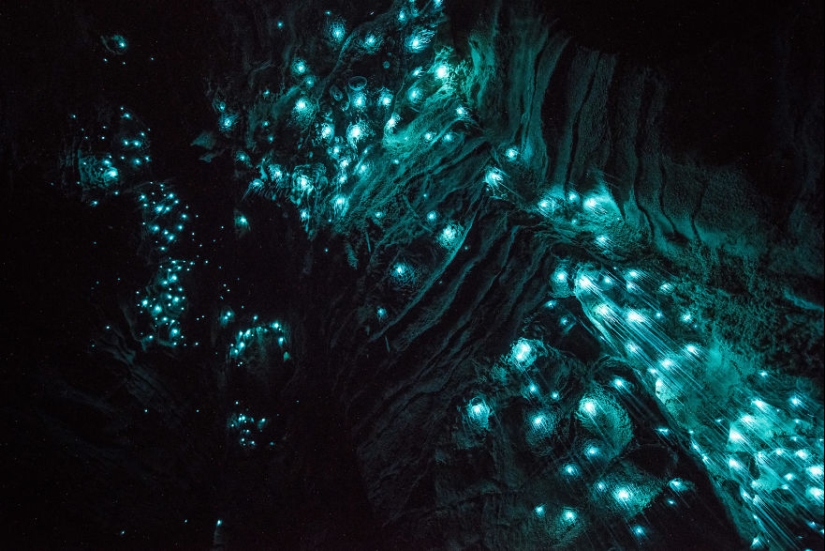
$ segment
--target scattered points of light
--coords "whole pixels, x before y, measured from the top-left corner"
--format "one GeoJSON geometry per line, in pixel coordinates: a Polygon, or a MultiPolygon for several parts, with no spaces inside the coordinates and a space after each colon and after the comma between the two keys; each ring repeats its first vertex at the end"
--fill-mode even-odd
{"type": "MultiPolygon", "coordinates": [[[[461,94],[457,97],[442,94],[450,94],[449,85],[437,89],[440,83],[434,79],[447,79],[453,74],[453,68],[439,64],[453,54],[440,52],[428,57],[396,55],[398,52],[387,52],[386,59],[392,60],[392,71],[381,75],[370,82],[393,86],[393,91],[405,92],[410,82],[419,91],[412,90],[413,96],[419,92],[424,96],[432,92],[432,101],[424,97],[416,98],[421,103],[417,106],[411,106],[404,96],[400,96],[397,109],[404,113],[406,127],[383,136],[383,143],[375,144],[374,150],[358,151],[348,146],[345,139],[366,141],[367,134],[371,137],[375,128],[366,125],[366,116],[375,117],[369,124],[381,124],[391,112],[395,100],[388,91],[369,90],[369,105],[359,101],[359,96],[349,91],[350,104],[337,99],[334,102],[334,89],[327,93],[326,84],[323,90],[309,91],[304,82],[309,78],[309,69],[305,64],[293,68],[293,73],[302,77],[286,84],[286,89],[298,82],[297,86],[286,92],[284,88],[279,93],[267,77],[264,79],[273,89],[272,95],[253,110],[249,109],[248,122],[245,115],[247,107],[241,115],[229,114],[227,109],[239,109],[250,97],[253,101],[262,101],[260,88],[253,89],[249,95],[238,98],[220,96],[225,102],[213,102],[214,111],[219,116],[219,130],[237,129],[237,133],[217,137],[219,149],[225,146],[230,156],[240,145],[261,161],[260,175],[251,166],[236,166],[236,176],[241,179],[241,184],[256,192],[256,195],[271,198],[277,204],[285,197],[296,197],[296,192],[300,192],[300,199],[293,201],[296,208],[285,213],[292,224],[299,213],[302,221],[322,223],[329,218],[331,210],[343,210],[347,203],[347,197],[339,194],[343,191],[349,192],[354,206],[357,197],[359,204],[358,209],[352,208],[355,217],[368,218],[365,225],[369,229],[352,241],[354,249],[347,249],[347,254],[354,254],[360,266],[368,248],[373,253],[386,242],[377,237],[382,231],[390,230],[395,223],[402,221],[404,209],[396,209],[395,204],[384,200],[387,194],[380,201],[366,202],[371,196],[366,186],[371,184],[373,174],[377,183],[379,180],[388,182],[388,187],[402,182],[404,175],[416,162],[409,157],[418,150],[434,157],[441,155],[442,159],[453,153],[461,153],[461,149],[454,146],[446,146],[448,129],[461,129],[460,138],[471,142],[477,137],[477,126],[469,124],[470,120],[456,120],[468,116],[467,108],[457,107],[456,101],[474,101],[465,93],[470,90],[472,75],[465,71],[463,63],[456,76],[460,76],[461,94]],[[320,118],[309,121],[317,124],[314,128],[308,127],[309,132],[300,133],[301,145],[299,155],[281,155],[290,148],[283,140],[292,140],[293,131],[281,132],[282,122],[278,118],[285,108],[288,117],[292,101],[297,101],[296,109],[316,110],[320,118]],[[289,166],[277,179],[269,175],[266,159],[278,159],[289,166]],[[267,133],[280,143],[268,152],[265,143],[239,145],[243,140],[264,142],[267,133]],[[410,79],[410,74],[396,75],[402,69],[408,70],[422,64],[425,67],[416,81],[410,79]],[[360,130],[348,131],[346,126],[359,117],[364,117],[363,133],[360,130]],[[358,172],[370,162],[370,177],[364,177],[358,172]],[[387,209],[387,221],[382,220],[376,209],[387,209]],[[353,112],[352,107],[360,107],[366,110],[362,112],[353,112]],[[317,173],[306,167],[319,166],[321,169],[317,173]],[[432,142],[423,147],[421,137],[432,142]],[[427,72],[427,65],[433,57],[436,59],[427,72]],[[444,147],[439,144],[438,137],[444,136],[444,147]],[[423,117],[417,119],[415,113],[421,109],[423,117]],[[441,110],[435,118],[429,110],[441,110]],[[450,110],[455,109],[457,117],[451,116],[450,110]],[[333,146],[340,148],[332,155],[333,146]],[[397,75],[399,80],[389,84],[397,75]],[[332,166],[332,173],[324,173],[332,166]],[[261,133],[261,128],[271,127],[261,133]],[[300,98],[302,92],[307,98],[300,98]],[[317,143],[325,139],[327,143],[317,143]]],[[[702,405],[689,393],[697,391],[694,388],[709,388],[709,394],[715,385],[707,386],[699,377],[706,377],[713,365],[705,366],[687,355],[697,356],[701,353],[710,363],[717,360],[710,347],[716,344],[712,337],[689,331],[690,338],[698,344],[686,344],[683,330],[675,328],[678,335],[668,335],[666,333],[674,329],[670,323],[647,321],[646,315],[657,320],[677,319],[684,308],[691,308],[697,317],[708,306],[700,301],[692,303],[684,302],[682,295],[675,297],[676,305],[671,301],[656,302],[666,298],[656,292],[662,274],[653,273],[655,262],[644,262],[637,270],[627,271],[625,261],[618,258],[625,256],[619,251],[613,266],[605,264],[601,274],[591,271],[592,279],[580,275],[582,267],[574,264],[586,261],[589,267],[592,257],[588,261],[582,255],[571,254],[560,263],[568,270],[550,277],[551,296],[558,298],[561,311],[543,311],[539,313],[542,330],[549,330],[547,348],[555,345],[553,339],[561,335],[563,330],[552,323],[563,315],[565,320],[573,320],[571,324],[578,323],[578,311],[589,315],[592,323],[588,327],[586,318],[581,320],[585,327],[597,332],[596,335],[611,351],[626,351],[625,359],[638,377],[638,392],[645,393],[656,377],[662,377],[657,381],[657,389],[665,388],[666,394],[661,396],[661,406],[668,409],[702,405]],[[623,285],[641,277],[638,286],[627,287],[636,294],[633,297],[626,293],[623,285]],[[574,275],[581,276],[575,280],[575,289],[566,288],[568,279],[572,282],[574,275]],[[603,274],[608,271],[625,277],[614,279],[603,274]],[[650,377],[644,374],[650,369],[657,376],[650,377]],[[665,313],[657,312],[660,307],[665,313]]],[[[810,417],[817,412],[815,401],[819,398],[801,395],[801,398],[776,393],[775,389],[794,388],[787,384],[783,374],[777,369],[772,380],[755,382],[771,405],[757,399],[748,404],[754,390],[744,386],[753,383],[751,378],[741,378],[742,388],[738,395],[745,403],[735,404],[726,402],[714,404],[726,411],[711,413],[711,417],[723,416],[723,422],[708,428],[710,429],[696,439],[706,447],[713,460],[707,466],[709,470],[724,470],[730,454],[736,453],[738,459],[749,466],[750,455],[760,453],[768,458],[759,463],[764,486],[753,495],[759,495],[767,501],[767,487],[779,488],[773,479],[794,474],[793,495],[804,501],[805,485],[822,486],[814,477],[822,477],[821,456],[808,431],[810,431],[810,417]],[[764,453],[758,450],[761,446],[788,446],[782,460],[767,450],[764,453]],[[805,410],[796,410],[787,416],[790,406],[807,408],[805,410]],[[796,427],[790,418],[797,416],[796,427]],[[792,437],[801,440],[791,445],[792,437]]],[[[532,199],[529,193],[523,196],[523,174],[517,164],[509,164],[521,155],[515,147],[509,147],[510,144],[493,144],[488,151],[486,163],[501,162],[508,173],[497,172],[487,183],[493,187],[499,186],[505,189],[512,181],[513,188],[504,199],[515,199],[515,204],[523,200],[532,201],[528,206],[529,214],[539,219],[534,222],[547,230],[557,229],[584,232],[574,239],[577,247],[591,247],[591,253],[607,253],[603,248],[594,247],[594,241],[599,244],[625,244],[627,236],[612,221],[595,225],[595,208],[599,213],[606,213],[597,209],[607,202],[603,195],[592,195],[601,191],[591,191],[589,183],[581,198],[574,191],[557,197],[539,188],[539,199],[532,199]],[[580,210],[575,204],[565,204],[566,201],[582,201],[580,210]],[[553,218],[540,216],[553,210],[553,218]],[[541,212],[536,212],[536,201],[541,212]],[[543,199],[541,193],[548,193],[543,199]]],[[[553,407],[561,412],[568,412],[571,404],[566,401],[576,399],[572,389],[563,404],[549,400],[559,400],[559,392],[549,392],[553,388],[570,388],[561,380],[546,376],[553,371],[554,349],[549,355],[539,341],[527,341],[525,346],[519,342],[509,352],[505,351],[495,369],[499,370],[502,363],[523,364],[531,356],[548,355],[546,365],[543,356],[539,368],[528,373],[501,373],[506,380],[521,388],[526,400],[533,408],[553,407]],[[542,394],[538,396],[538,386],[525,380],[529,377],[539,377],[542,394]]],[[[439,194],[435,190],[438,184],[433,177],[433,185],[428,181],[422,189],[432,190],[433,199],[421,199],[421,187],[412,186],[408,197],[412,207],[409,212],[426,213],[429,208],[439,208],[441,215],[438,218],[425,213],[426,220],[433,224],[413,222],[431,247],[434,241],[446,247],[461,241],[464,230],[449,222],[447,216],[465,217],[475,237],[475,219],[468,216],[468,212],[453,208],[456,206],[446,201],[444,192],[439,194]]],[[[593,420],[592,427],[608,421],[614,400],[632,401],[636,385],[608,376],[605,394],[591,394],[596,400],[580,402],[579,421],[587,424],[586,414],[599,416],[593,420]]],[[[328,75],[317,74],[316,81],[328,83],[331,90],[336,88],[332,81],[345,88],[338,80],[353,68],[364,66],[351,64],[351,53],[355,51],[355,59],[364,55],[364,48],[378,48],[382,39],[376,30],[379,26],[359,27],[351,44],[342,52],[329,52],[329,42],[323,53],[330,61],[336,58],[345,72],[337,74],[330,80],[328,75]],[[362,29],[367,28],[374,34],[363,34],[362,29]]],[[[428,290],[431,283],[435,286],[449,281],[455,270],[440,273],[443,263],[466,261],[468,255],[454,254],[443,250],[429,251],[435,253],[423,260],[417,248],[412,254],[420,261],[420,275],[422,293],[428,290]]],[[[426,2],[411,2],[399,17],[407,21],[407,25],[396,25],[393,34],[398,33],[398,38],[393,38],[389,46],[417,47],[423,46],[417,39],[420,29],[412,27],[419,24],[416,21],[434,4],[426,2]]],[[[167,316],[171,307],[186,298],[175,291],[175,297],[157,296],[144,297],[143,292],[136,299],[147,316],[153,316],[155,312],[158,320],[175,320],[174,316],[167,316]]],[[[161,239],[165,245],[175,239],[179,241],[189,233],[181,233],[181,228],[165,223],[155,224],[150,220],[144,227],[144,233],[149,239],[161,239]]],[[[133,170],[134,154],[117,161],[116,154],[113,159],[117,163],[117,168],[113,164],[97,171],[97,176],[113,180],[124,178],[124,185],[138,179],[126,175],[133,170]]],[[[122,149],[121,139],[126,139],[130,150],[146,147],[148,140],[138,139],[133,133],[110,133],[107,143],[122,149]]],[[[405,269],[409,265],[394,265],[395,260],[390,260],[389,264],[377,264],[383,266],[383,274],[377,275],[394,282],[403,280],[414,272],[405,269]]],[[[610,440],[577,448],[580,455],[591,456],[592,451],[601,449],[601,455],[621,454],[610,440]]],[[[366,306],[366,331],[375,331],[376,318],[369,319],[370,314],[377,315],[379,320],[386,317],[386,309],[366,306]]],[[[381,297],[388,307],[401,318],[406,311],[402,304],[407,297],[381,297]]],[[[163,325],[163,332],[158,332],[156,338],[169,338],[188,325],[179,323],[163,325]]],[[[460,406],[458,413],[466,423],[469,415],[478,414],[483,406],[476,404],[465,412],[460,406]]],[[[670,410],[680,433],[692,427],[683,425],[680,421],[684,416],[670,410]]],[[[540,426],[540,417],[527,417],[528,439],[531,425],[540,426]]],[[[749,472],[752,479],[755,475],[753,469],[744,468],[735,477],[744,478],[749,472]]],[[[665,283],[659,286],[659,293],[672,292],[673,284],[665,283]]],[[[388,251],[374,255],[374,262],[386,262],[388,251]]],[[[734,474],[713,472],[714,479],[728,477],[728,480],[734,479],[734,474]]],[[[394,127],[400,120],[395,115],[387,122],[385,130],[394,127]]],[[[525,335],[536,336],[536,327],[525,329],[525,335]]],[[[346,40],[343,30],[333,37],[339,40],[346,40]]],[[[668,428],[654,429],[660,434],[668,434],[668,428]]],[[[604,254],[603,263],[614,257],[612,254],[604,254]]],[[[380,67],[384,58],[374,61],[373,65],[380,67]]],[[[615,480],[612,479],[608,488],[615,489],[615,480]]],[[[595,461],[588,466],[588,470],[599,465],[595,461]]],[[[403,258],[404,251],[389,253],[402,255],[396,258],[403,258]]],[[[327,258],[344,258],[341,253],[327,258]]],[[[309,43],[303,52],[313,51],[309,43]]],[[[688,285],[680,283],[687,295],[688,285]]],[[[315,232],[307,222],[307,232],[315,232]]],[[[583,456],[575,458],[589,464],[583,456]]],[[[315,70],[314,58],[308,58],[315,70]]],[[[551,309],[555,301],[545,303],[551,309]]],[[[766,370],[758,374],[767,378],[766,370]]],[[[284,68],[291,77],[289,65],[284,68]]],[[[575,183],[569,182],[567,192],[575,183]]],[[[692,322],[691,316],[682,320],[692,322]]],[[[278,27],[283,28],[283,22],[278,22],[278,27]]],[[[430,25],[430,20],[420,24],[430,25]]],[[[618,216],[615,223],[621,224],[618,216]]],[[[418,273],[419,264],[414,265],[418,273]]],[[[664,442],[665,444],[675,444],[675,442],[664,442]]],[[[550,509],[557,514],[557,509],[550,509]]]]}

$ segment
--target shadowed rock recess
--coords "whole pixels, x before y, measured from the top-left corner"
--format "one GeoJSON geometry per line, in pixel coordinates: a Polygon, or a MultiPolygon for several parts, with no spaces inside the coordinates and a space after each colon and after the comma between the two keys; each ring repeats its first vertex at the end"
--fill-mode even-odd
{"type": "Polygon", "coordinates": [[[2,521],[8,549],[646,549],[657,550],[822,549],[823,531],[823,3],[803,1],[737,9],[716,3],[490,0],[115,2],[46,0],[0,9],[3,45],[0,114],[3,197],[2,521]]]}

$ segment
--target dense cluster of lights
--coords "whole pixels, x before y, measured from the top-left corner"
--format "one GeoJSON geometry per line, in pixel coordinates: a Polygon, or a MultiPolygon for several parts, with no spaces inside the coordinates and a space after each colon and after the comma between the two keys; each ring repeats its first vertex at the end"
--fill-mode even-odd
{"type": "MultiPolygon", "coordinates": [[[[251,354],[266,354],[267,350],[275,347],[283,352],[285,358],[290,357],[285,350],[288,343],[288,332],[285,326],[280,321],[275,321],[265,324],[257,323],[251,327],[237,332],[234,343],[229,347],[229,357],[239,366],[243,366],[251,354]]],[[[253,316],[253,323],[258,322],[258,316],[253,316]]]]}
{"type": "MultiPolygon", "coordinates": [[[[739,379],[736,393],[713,382],[732,370],[722,343],[705,333],[699,307],[690,303],[676,278],[653,266],[622,266],[621,252],[632,245],[620,209],[604,185],[578,190],[572,183],[523,195],[516,175],[532,153],[525,144],[508,141],[480,160],[470,180],[487,198],[502,199],[592,253],[590,260],[560,259],[545,284],[548,297],[540,308],[552,322],[517,337],[490,368],[497,386],[463,398],[459,414],[479,447],[502,403],[493,393],[518,395],[525,405],[520,437],[537,456],[557,458],[550,475],[568,490],[569,502],[557,503],[551,495],[541,505],[525,505],[556,545],[571,542],[599,517],[624,521],[627,534],[641,544],[654,536],[642,513],[652,506],[678,507],[696,485],[686,478],[662,479],[621,462],[621,455],[635,436],[627,406],[643,394],[654,397],[673,423],[655,431],[664,442],[675,432],[686,435],[699,462],[705,466],[721,495],[731,482],[740,490],[731,500],[740,530],[753,536],[754,547],[793,548],[800,517],[814,533],[823,531],[823,423],[817,398],[798,391],[790,378],[767,372],[739,379]],[[598,336],[605,352],[629,365],[636,377],[611,376],[608,381],[592,381],[575,398],[549,378],[552,339],[579,324],[598,336]],[[572,426],[581,438],[564,453],[553,447],[560,426],[572,426]]],[[[234,154],[235,170],[246,191],[233,219],[238,238],[253,230],[243,202],[261,199],[286,208],[312,238],[323,228],[362,239],[369,253],[414,239],[388,233],[402,219],[426,237],[438,254],[405,257],[403,250],[387,262],[371,264],[391,292],[370,309],[371,322],[386,326],[396,303],[402,303],[434,273],[440,273],[435,263],[451,262],[472,228],[469,214],[449,204],[430,172],[418,167],[432,159],[446,165],[465,140],[475,139],[472,98],[462,91],[470,63],[455,62],[449,49],[435,50],[441,2],[435,0],[419,10],[413,2],[396,9],[398,39],[370,27],[349,28],[346,20],[327,14],[322,41],[327,56],[336,60],[374,55],[391,45],[408,57],[410,70],[398,78],[369,79],[360,75],[324,72],[323,64],[294,55],[286,67],[288,81],[277,94],[268,88],[257,91],[254,100],[230,106],[215,92],[216,136],[195,142],[210,150],[220,138],[234,154]],[[283,134],[297,138],[284,152],[283,134]]],[[[171,258],[171,248],[180,239],[188,218],[187,209],[165,185],[149,183],[139,195],[145,235],[158,262],[158,273],[138,305],[151,319],[151,330],[143,338],[173,345],[183,342],[180,319],[188,309],[182,279],[195,264],[171,258]]],[[[113,146],[108,150],[83,144],[78,150],[79,184],[86,190],[120,189],[126,173],[149,163],[147,131],[124,127],[100,140],[113,146]]],[[[279,321],[262,324],[254,317],[250,328],[238,329],[228,354],[231,364],[243,367],[255,353],[286,352],[289,333],[279,321]]],[[[267,422],[245,413],[232,414],[227,427],[243,448],[254,449],[267,422]]],[[[226,305],[218,317],[222,328],[235,324],[235,312],[226,305]]],[[[118,51],[126,49],[113,36],[105,45],[118,51]]],[[[134,118],[121,107],[120,118],[124,125],[134,118]]],[[[396,69],[386,60],[381,66],[391,76],[396,69]]],[[[340,71],[337,61],[328,71],[340,71]]]]}
{"type": "Polygon", "coordinates": [[[174,192],[164,182],[149,182],[136,187],[137,197],[142,213],[143,240],[149,257],[157,262],[157,271],[152,281],[140,296],[138,308],[150,319],[148,327],[140,337],[144,347],[150,343],[172,346],[177,346],[185,341],[181,321],[188,309],[185,284],[196,262],[175,259],[172,253],[182,241],[191,239],[193,233],[183,233],[190,221],[187,205],[183,204],[174,192]]]}
{"type": "Polygon", "coordinates": [[[190,272],[194,262],[186,262],[178,260],[167,260],[160,263],[156,274],[152,282],[146,289],[145,294],[139,299],[139,309],[150,317],[149,329],[141,338],[143,344],[155,343],[176,346],[184,340],[181,327],[181,320],[188,309],[187,301],[183,285],[183,280],[190,272]]]}
{"type": "Polygon", "coordinates": [[[253,451],[264,445],[269,448],[274,447],[275,443],[271,441],[260,444],[262,438],[266,437],[270,423],[266,417],[256,418],[247,411],[237,413],[233,413],[227,421],[227,429],[231,439],[235,441],[241,449],[248,451],[253,451]]]}
{"type": "Polygon", "coordinates": [[[150,182],[139,189],[144,190],[138,195],[138,200],[142,209],[143,219],[142,223],[145,240],[150,244],[155,254],[160,258],[167,258],[171,247],[182,239],[183,232],[190,220],[187,206],[182,203],[175,193],[169,189],[167,185],[161,182],[150,182]]]}
{"type": "MultiPolygon", "coordinates": [[[[720,396],[703,395],[714,356],[699,320],[688,304],[671,301],[675,281],[651,268],[626,268],[561,260],[547,284],[547,309],[557,311],[554,330],[564,334],[583,323],[600,336],[608,351],[634,368],[642,387],[619,376],[581,396],[574,417],[588,436],[558,474],[590,485],[588,497],[629,521],[657,497],[689,491],[691,481],[662,481],[638,472],[616,472],[615,461],[634,436],[628,414],[620,402],[641,391],[653,396],[695,441],[694,450],[716,481],[735,480],[743,486],[740,506],[754,512],[756,536],[775,545],[792,537],[781,518],[793,518],[789,504],[803,507],[814,523],[821,522],[822,482],[814,477],[821,462],[822,423],[814,423],[790,402],[763,412],[746,402],[723,405],[711,403],[720,396]],[[742,477],[740,464],[764,465],[759,476],[742,477]],[[684,408],[691,403],[709,412],[701,418],[684,408]],[[571,308],[556,305],[577,300],[584,318],[571,308]],[[778,449],[788,457],[781,466],[773,459],[778,449]],[[793,435],[795,442],[785,442],[779,434],[793,435]]],[[[315,94],[313,86],[328,75],[312,73],[306,60],[294,58],[290,67],[296,86],[279,94],[261,94],[247,112],[272,112],[279,101],[291,101],[294,109],[283,121],[245,120],[251,129],[269,124],[296,128],[301,136],[300,156],[280,154],[274,141],[262,139],[248,165],[247,195],[292,203],[310,237],[323,225],[347,235],[365,217],[386,229],[384,211],[403,187],[404,173],[439,147],[455,147],[464,140],[473,121],[470,98],[461,95],[462,64],[449,59],[449,51],[434,48],[440,3],[431,3],[421,11],[412,4],[397,8],[400,42],[374,30],[349,29],[344,20],[328,15],[325,37],[327,46],[339,56],[371,55],[391,44],[414,60],[406,76],[392,87],[385,77],[380,88],[361,75],[350,75],[344,91],[333,85],[327,95],[315,94]]],[[[492,196],[535,214],[549,226],[590,248],[598,259],[620,257],[625,248],[633,246],[619,208],[604,184],[580,191],[572,185],[541,190],[535,203],[524,202],[513,175],[529,160],[529,147],[510,143],[493,152],[479,169],[478,186],[492,196]]],[[[525,422],[524,439],[540,454],[548,453],[548,442],[561,421],[558,406],[562,396],[556,388],[545,389],[536,377],[548,348],[540,337],[520,337],[498,363],[533,407],[525,422]]],[[[459,213],[434,203],[423,187],[411,201],[429,206],[416,216],[437,246],[454,252],[467,236],[459,213]]],[[[425,275],[438,269],[397,259],[381,268],[396,293],[425,286],[425,275]]],[[[587,509],[585,502],[563,505],[556,515],[535,513],[568,528],[582,529],[588,521],[577,511],[587,509]]],[[[471,428],[488,430],[492,411],[485,398],[470,399],[463,413],[471,428]]],[[[627,525],[628,532],[640,541],[652,536],[650,527],[637,523],[627,525]]],[[[375,309],[377,322],[387,323],[387,308],[375,309]]],[[[376,250],[366,231],[362,231],[370,252],[376,250]]],[[[764,403],[754,390],[751,399],[764,403]]],[[[563,531],[549,530],[561,539],[563,531]]]]}
{"type": "MultiPolygon", "coordinates": [[[[142,251],[156,266],[157,272],[144,290],[136,292],[136,310],[142,314],[145,322],[132,330],[142,347],[153,345],[175,347],[185,342],[181,322],[188,308],[184,283],[195,262],[176,259],[173,253],[177,245],[193,236],[183,232],[191,220],[187,208],[165,182],[141,181],[151,160],[149,152],[149,130],[136,115],[122,105],[115,110],[108,110],[98,119],[102,121],[92,134],[82,127],[78,129],[77,147],[68,157],[74,162],[78,175],[76,183],[81,188],[81,198],[93,207],[110,198],[124,194],[134,198],[140,208],[142,220],[142,251]]],[[[108,47],[126,49],[126,39],[117,34],[107,41],[108,47]]]]}

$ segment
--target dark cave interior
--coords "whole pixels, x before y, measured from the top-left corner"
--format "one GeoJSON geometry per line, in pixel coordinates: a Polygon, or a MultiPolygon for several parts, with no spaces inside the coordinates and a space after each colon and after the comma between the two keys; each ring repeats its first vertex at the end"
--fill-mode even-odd
{"type": "Polygon", "coordinates": [[[9,549],[815,549],[823,545],[823,5],[803,0],[758,10],[726,3],[466,1],[305,2],[238,0],[124,3],[39,1],[0,8],[4,79],[0,91],[0,154],[3,166],[3,520],[9,549]]]}

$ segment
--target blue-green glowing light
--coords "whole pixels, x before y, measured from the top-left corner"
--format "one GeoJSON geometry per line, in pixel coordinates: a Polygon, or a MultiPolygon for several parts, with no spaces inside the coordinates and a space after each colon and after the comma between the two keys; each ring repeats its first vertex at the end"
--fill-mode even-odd
{"type": "Polygon", "coordinates": [[[238,115],[225,113],[220,116],[219,124],[220,128],[225,131],[232,129],[238,119],[238,115]]]}
{"type": "Polygon", "coordinates": [[[492,414],[492,409],[481,396],[477,396],[470,400],[466,407],[466,413],[473,426],[479,429],[487,429],[489,425],[489,419],[492,414]]]}
{"type": "Polygon", "coordinates": [[[305,75],[308,71],[308,67],[306,63],[303,59],[297,58],[292,62],[292,72],[297,76],[305,75]]]}

